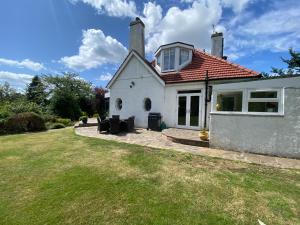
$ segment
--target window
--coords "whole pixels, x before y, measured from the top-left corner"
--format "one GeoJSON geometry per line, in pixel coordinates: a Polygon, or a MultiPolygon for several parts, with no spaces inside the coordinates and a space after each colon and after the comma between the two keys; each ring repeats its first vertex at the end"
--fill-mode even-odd
{"type": "Polygon", "coordinates": [[[165,71],[170,70],[174,70],[175,68],[175,48],[169,48],[171,49],[166,49],[162,52],[164,52],[163,63],[163,70],[165,71]]]}
{"type": "Polygon", "coordinates": [[[150,111],[151,109],[151,102],[150,98],[145,98],[144,103],[144,107],[145,111],[150,111]]]}
{"type": "Polygon", "coordinates": [[[161,67],[161,53],[159,53],[159,55],[157,57],[156,62],[159,67],[161,67]]]}
{"type": "Polygon", "coordinates": [[[217,111],[240,112],[242,111],[242,106],[243,92],[241,91],[237,91],[239,92],[227,92],[221,93],[217,95],[217,100],[216,109],[217,111]]]}
{"type": "Polygon", "coordinates": [[[181,65],[188,61],[189,57],[189,51],[185,49],[182,49],[181,47],[180,52],[180,60],[179,65],[181,65]]]}
{"type": "Polygon", "coordinates": [[[119,98],[117,98],[116,101],[116,108],[119,112],[122,108],[122,100],[119,98]]]}
{"type": "Polygon", "coordinates": [[[259,112],[278,113],[279,111],[279,104],[278,91],[250,91],[249,93],[248,106],[248,112],[259,112]]]}

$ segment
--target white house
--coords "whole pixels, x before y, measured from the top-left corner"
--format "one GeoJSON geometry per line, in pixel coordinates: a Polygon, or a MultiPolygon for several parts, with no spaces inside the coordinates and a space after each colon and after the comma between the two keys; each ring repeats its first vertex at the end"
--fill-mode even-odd
{"type": "Polygon", "coordinates": [[[179,42],[167,44],[159,47],[155,53],[155,58],[151,63],[145,59],[144,28],[143,22],[138,18],[130,24],[130,40],[129,53],[124,61],[114,76],[110,81],[107,86],[110,91],[110,100],[109,115],[120,115],[120,118],[127,118],[130,116],[135,116],[135,125],[138,127],[147,127],[148,116],[149,112],[154,112],[161,113],[162,119],[168,127],[174,127],[192,129],[198,129],[209,126],[210,98],[212,87],[215,84],[233,82],[231,81],[252,80],[261,77],[258,73],[228,61],[223,56],[223,37],[222,33],[215,33],[211,36],[212,42],[212,52],[209,54],[201,50],[197,49],[192,45],[179,42]]]}

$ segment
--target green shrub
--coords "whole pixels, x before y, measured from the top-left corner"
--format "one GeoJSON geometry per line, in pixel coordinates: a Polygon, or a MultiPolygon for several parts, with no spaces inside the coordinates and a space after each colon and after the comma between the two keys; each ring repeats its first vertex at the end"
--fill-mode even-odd
{"type": "Polygon", "coordinates": [[[65,125],[61,123],[55,123],[51,125],[50,128],[51,129],[58,129],[65,128],[65,125]]]}
{"type": "Polygon", "coordinates": [[[79,120],[82,121],[83,124],[87,124],[88,118],[87,116],[81,116],[79,120]]]}
{"type": "Polygon", "coordinates": [[[55,121],[55,123],[60,123],[64,125],[65,127],[69,126],[73,126],[74,124],[70,119],[60,118],[56,118],[55,121]]]}
{"type": "Polygon", "coordinates": [[[5,124],[5,120],[4,119],[0,119],[0,135],[5,134],[6,134],[5,124]]]}
{"type": "Polygon", "coordinates": [[[42,108],[40,106],[33,102],[25,101],[19,101],[11,103],[9,107],[11,112],[15,114],[27,112],[33,112],[39,114],[43,113],[42,112],[42,108]]]}
{"type": "Polygon", "coordinates": [[[11,116],[5,121],[4,125],[6,133],[12,134],[13,133],[31,132],[40,131],[46,130],[45,122],[41,116],[35,113],[31,112],[24,112],[26,113],[21,113],[11,116]]]}
{"type": "Polygon", "coordinates": [[[44,114],[42,115],[45,122],[48,123],[55,123],[57,118],[56,117],[56,116],[49,114],[44,114]]]}

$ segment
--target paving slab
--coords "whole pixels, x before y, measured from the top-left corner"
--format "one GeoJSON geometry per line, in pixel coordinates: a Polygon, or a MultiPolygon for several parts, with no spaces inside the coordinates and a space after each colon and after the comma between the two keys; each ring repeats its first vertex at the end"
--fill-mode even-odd
{"type": "Polygon", "coordinates": [[[103,139],[107,140],[111,140],[144,146],[163,149],[170,149],[182,152],[187,152],[193,154],[220,158],[232,160],[258,164],[275,167],[281,168],[285,168],[300,169],[300,160],[296,159],[282,158],[278,157],[255,154],[239,152],[216,149],[209,148],[203,147],[191,146],[172,142],[164,135],[160,132],[151,131],[149,130],[140,128],[131,133],[122,133],[115,135],[104,133],[98,134],[97,127],[79,127],[75,128],[75,133],[79,135],[90,137],[103,139]]]}

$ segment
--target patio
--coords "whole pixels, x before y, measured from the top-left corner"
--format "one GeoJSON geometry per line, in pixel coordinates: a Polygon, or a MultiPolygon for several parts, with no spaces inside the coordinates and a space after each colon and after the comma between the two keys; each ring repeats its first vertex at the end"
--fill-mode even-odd
{"type": "Polygon", "coordinates": [[[98,134],[96,125],[89,127],[75,127],[75,133],[79,135],[90,137],[116,141],[121,142],[156,148],[165,149],[172,149],[177,151],[200,155],[205,156],[216,157],[226,159],[258,164],[282,168],[293,168],[300,169],[300,160],[284,158],[261,155],[255,154],[221,150],[203,147],[192,146],[173,142],[169,138],[163,134],[168,131],[168,128],[165,132],[161,132],[151,131],[146,129],[140,128],[135,129],[135,131],[130,133],[120,133],[116,135],[105,133],[98,134]]]}

